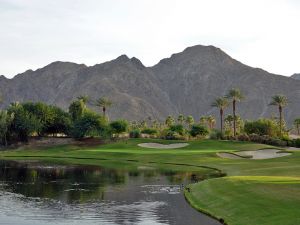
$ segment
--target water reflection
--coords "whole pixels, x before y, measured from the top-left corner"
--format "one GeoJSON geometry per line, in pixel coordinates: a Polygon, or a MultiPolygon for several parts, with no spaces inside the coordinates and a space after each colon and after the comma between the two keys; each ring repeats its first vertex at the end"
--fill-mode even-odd
{"type": "Polygon", "coordinates": [[[206,224],[218,224],[217,222],[197,212],[186,203],[181,192],[183,185],[204,178],[208,174],[167,171],[160,171],[150,167],[139,167],[130,171],[91,166],[74,166],[54,165],[38,162],[26,162],[0,161],[0,224],[70,224],[206,224]]]}

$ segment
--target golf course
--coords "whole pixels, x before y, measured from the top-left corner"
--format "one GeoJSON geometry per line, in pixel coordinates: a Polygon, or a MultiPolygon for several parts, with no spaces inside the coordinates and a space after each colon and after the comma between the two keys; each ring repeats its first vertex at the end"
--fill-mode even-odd
{"type": "Polygon", "coordinates": [[[275,225],[279,224],[292,225],[300,224],[299,214],[300,204],[300,152],[296,149],[288,150],[268,145],[236,141],[207,140],[179,141],[137,138],[124,140],[96,145],[85,146],[81,145],[63,145],[48,147],[23,147],[16,150],[0,151],[0,160],[37,160],[63,164],[90,165],[99,165],[110,168],[132,168],[144,166],[149,166],[158,168],[184,172],[206,171],[216,175],[199,182],[187,185],[184,192],[186,199],[192,207],[230,225],[275,225]],[[255,159],[250,157],[222,158],[216,153],[230,153],[234,155],[238,152],[263,150],[264,149],[276,149],[281,153],[291,153],[278,158],[262,159],[255,159]],[[152,146],[161,146],[181,143],[178,148],[158,148],[140,147],[152,142],[152,146]]]}

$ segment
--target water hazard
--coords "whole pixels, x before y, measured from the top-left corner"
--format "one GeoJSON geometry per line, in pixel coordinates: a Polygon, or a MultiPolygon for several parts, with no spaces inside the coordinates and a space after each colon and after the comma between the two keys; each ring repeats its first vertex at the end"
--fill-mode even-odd
{"type": "Polygon", "coordinates": [[[139,225],[163,225],[167,224],[190,225],[216,225],[220,223],[207,216],[198,212],[188,205],[184,198],[182,191],[184,185],[205,178],[208,174],[185,172],[162,171],[149,167],[138,167],[134,170],[112,169],[95,166],[76,166],[56,165],[38,162],[28,162],[0,161],[0,224],[10,225],[60,225],[64,224],[81,225],[99,224],[104,225],[118,224],[139,225]]]}

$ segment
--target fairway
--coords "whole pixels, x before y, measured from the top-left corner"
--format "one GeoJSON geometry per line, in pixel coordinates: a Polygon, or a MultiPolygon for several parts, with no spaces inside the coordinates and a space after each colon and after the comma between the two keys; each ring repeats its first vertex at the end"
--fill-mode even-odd
{"type": "Polygon", "coordinates": [[[279,158],[260,160],[236,159],[227,159],[218,157],[216,153],[221,152],[250,151],[269,148],[274,149],[274,146],[244,142],[221,141],[207,140],[189,141],[187,146],[177,149],[155,149],[139,147],[138,143],[153,142],[163,144],[180,143],[176,141],[172,141],[141,139],[130,139],[122,141],[96,146],[87,147],[68,145],[36,149],[28,149],[4,151],[0,152],[0,158],[5,159],[40,159],[54,162],[78,164],[103,165],[109,167],[137,167],[143,165],[148,165],[162,169],[168,169],[184,171],[195,171],[202,170],[221,171],[227,175],[226,177],[209,179],[199,183],[190,185],[190,192],[185,191],[186,198],[192,206],[217,218],[223,218],[229,225],[251,225],[255,224],[264,225],[284,224],[289,225],[299,224],[300,191],[300,152],[294,152],[290,155],[279,158]]]}

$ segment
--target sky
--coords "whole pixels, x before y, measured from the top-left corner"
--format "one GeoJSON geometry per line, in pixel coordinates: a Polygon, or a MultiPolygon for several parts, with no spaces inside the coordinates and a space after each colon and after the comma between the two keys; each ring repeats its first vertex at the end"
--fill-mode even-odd
{"type": "Polygon", "coordinates": [[[220,48],[234,58],[250,66],[262,68],[273,73],[289,76],[295,73],[300,73],[300,0],[136,0],[0,0],[0,74],[10,78],[29,69],[35,69],[40,68],[54,61],[68,61],[85,64],[89,66],[111,60],[123,54],[138,58],[147,66],[151,66],[174,53],[183,51],[187,47],[195,45],[213,45],[220,48]]]}

